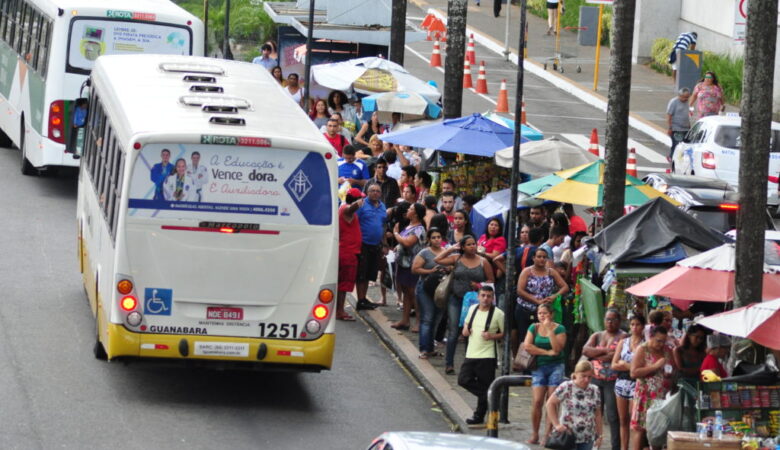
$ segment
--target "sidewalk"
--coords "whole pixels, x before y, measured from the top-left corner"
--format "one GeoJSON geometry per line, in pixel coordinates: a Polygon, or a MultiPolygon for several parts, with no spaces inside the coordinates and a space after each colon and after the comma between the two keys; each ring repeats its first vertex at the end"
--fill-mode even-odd
{"type": "MultiPolygon", "coordinates": [[[[467,426],[465,419],[472,416],[476,401],[476,397],[457,385],[457,376],[465,355],[465,345],[459,342],[455,356],[456,375],[445,375],[444,355],[425,360],[419,359],[418,334],[410,331],[399,331],[389,326],[401,318],[401,312],[396,305],[396,295],[391,291],[387,291],[387,306],[377,308],[372,311],[350,311],[359,316],[371,326],[381,340],[396,354],[400,361],[411,373],[439,405],[444,413],[452,422],[454,430],[477,435],[487,435],[485,426],[467,426]]],[[[531,386],[526,386],[510,387],[508,417],[510,424],[498,423],[499,438],[525,443],[531,436],[531,386]]],[[[370,286],[367,297],[377,303],[381,297],[378,286],[370,286]]],[[[605,426],[605,442],[609,442],[609,427],[605,426]]],[[[444,346],[435,348],[443,355],[445,351],[444,346]]],[[[339,326],[351,326],[352,324],[340,322],[339,326]]],[[[528,445],[533,449],[544,448],[536,445],[528,445]]],[[[354,303],[354,296],[348,296],[348,301],[354,303]]],[[[412,324],[417,324],[417,319],[412,317],[412,324]]],[[[497,376],[501,375],[501,366],[497,371],[497,376]]],[[[543,432],[544,420],[539,430],[543,432]]]]}
{"type": "MultiPolygon", "coordinates": [[[[597,91],[593,91],[594,72],[596,67],[595,46],[585,47],[577,44],[577,31],[562,30],[560,38],[561,62],[564,71],[560,73],[553,70],[551,58],[555,55],[555,35],[546,35],[547,21],[528,12],[527,17],[528,31],[526,69],[542,75],[557,87],[568,91],[589,103],[606,111],[610,51],[609,47],[601,46],[598,68],[599,72],[597,91]],[[582,71],[577,72],[578,65],[582,71]]],[[[631,126],[668,145],[666,109],[669,100],[676,95],[671,77],[661,74],[643,64],[633,64],[630,96],[631,126]]],[[[506,10],[511,7],[509,37],[509,50],[516,58],[519,41],[519,30],[520,6],[504,4],[499,18],[493,17],[492,0],[482,0],[482,6],[477,7],[473,1],[469,0],[467,15],[467,34],[474,33],[479,43],[496,51],[502,51],[505,47],[506,10]]],[[[437,16],[446,18],[447,0],[409,0],[424,11],[434,12],[437,16]]],[[[738,111],[733,106],[727,106],[727,111],[738,111]]],[[[677,36],[669,36],[672,40],[677,36]]]]}

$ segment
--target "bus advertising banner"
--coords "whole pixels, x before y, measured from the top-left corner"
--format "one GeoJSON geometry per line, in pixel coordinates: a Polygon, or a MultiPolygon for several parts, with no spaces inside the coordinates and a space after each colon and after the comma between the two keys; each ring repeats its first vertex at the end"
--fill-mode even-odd
{"type": "Polygon", "coordinates": [[[285,224],[330,225],[332,218],[333,198],[327,165],[322,155],[314,152],[264,148],[271,143],[264,139],[204,135],[201,141],[209,144],[151,144],[144,147],[135,162],[129,188],[129,217],[173,219],[224,220],[228,214],[231,221],[238,215],[253,216],[249,220],[285,224]],[[210,145],[217,142],[228,145],[210,145]]]}

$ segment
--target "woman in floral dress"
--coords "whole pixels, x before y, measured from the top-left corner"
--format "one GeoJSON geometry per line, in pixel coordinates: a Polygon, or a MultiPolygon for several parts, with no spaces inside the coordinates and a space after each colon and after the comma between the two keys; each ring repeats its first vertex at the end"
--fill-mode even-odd
{"type": "Polygon", "coordinates": [[[696,120],[707,116],[716,115],[720,112],[725,110],[725,105],[723,101],[723,92],[718,83],[716,75],[712,72],[708,71],[703,78],[694,88],[690,101],[691,107],[696,109],[698,113],[696,120]]]}
{"type": "Polygon", "coordinates": [[[602,419],[600,394],[598,388],[589,382],[593,375],[593,367],[589,361],[581,361],[576,365],[571,381],[567,381],[558,386],[547,402],[547,414],[556,432],[571,431],[575,436],[576,450],[591,450],[594,446],[598,448],[601,444],[603,426],[602,419]]]}
{"type": "Polygon", "coordinates": [[[636,385],[634,395],[634,402],[631,419],[631,429],[635,431],[632,436],[632,448],[636,450],[644,448],[646,437],[646,422],[647,412],[656,400],[663,400],[665,396],[673,386],[673,379],[675,372],[674,361],[672,352],[666,345],[668,330],[662,326],[657,326],[651,329],[649,340],[637,348],[632,359],[630,373],[631,377],[636,379],[636,385]]]}

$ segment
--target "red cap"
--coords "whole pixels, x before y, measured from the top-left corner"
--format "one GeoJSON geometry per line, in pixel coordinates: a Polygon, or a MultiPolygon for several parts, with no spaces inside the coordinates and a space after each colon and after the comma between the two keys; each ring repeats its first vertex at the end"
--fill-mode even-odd
{"type": "Polygon", "coordinates": [[[360,189],[356,188],[350,188],[347,192],[346,194],[354,198],[361,198],[365,197],[365,195],[360,189]]]}

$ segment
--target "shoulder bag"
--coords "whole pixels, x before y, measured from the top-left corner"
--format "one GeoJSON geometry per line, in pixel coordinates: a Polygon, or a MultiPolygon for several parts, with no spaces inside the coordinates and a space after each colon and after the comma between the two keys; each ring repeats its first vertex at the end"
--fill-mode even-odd
{"type": "Polygon", "coordinates": [[[513,370],[520,372],[531,371],[536,370],[536,356],[529,353],[524,347],[522,342],[513,361],[513,370]]]}
{"type": "Polygon", "coordinates": [[[557,450],[570,450],[576,448],[576,438],[574,434],[571,430],[568,429],[560,433],[554,429],[545,442],[545,448],[557,450]]]}
{"type": "MultiPolygon", "coordinates": [[[[454,267],[447,275],[445,275],[439,283],[436,289],[433,297],[436,307],[442,309],[446,306],[452,289],[452,285],[454,280],[454,267]]],[[[460,258],[454,262],[456,266],[460,258]]]]}

